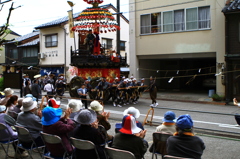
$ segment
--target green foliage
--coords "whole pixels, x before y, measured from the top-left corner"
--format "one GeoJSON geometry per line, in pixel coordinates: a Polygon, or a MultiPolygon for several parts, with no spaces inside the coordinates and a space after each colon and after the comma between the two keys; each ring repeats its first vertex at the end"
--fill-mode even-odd
{"type": "Polygon", "coordinates": [[[217,94],[213,94],[212,97],[213,100],[216,101],[223,101],[225,97],[223,96],[221,96],[217,94]]]}

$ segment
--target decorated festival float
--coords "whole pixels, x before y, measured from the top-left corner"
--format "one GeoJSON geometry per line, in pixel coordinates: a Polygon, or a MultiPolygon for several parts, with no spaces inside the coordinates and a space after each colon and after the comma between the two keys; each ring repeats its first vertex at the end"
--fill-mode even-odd
{"type": "Polygon", "coordinates": [[[106,78],[107,82],[112,82],[116,77],[120,78],[120,67],[123,67],[127,65],[126,60],[127,62],[126,55],[124,58],[112,50],[106,50],[104,44],[100,43],[100,35],[110,32],[115,32],[120,29],[120,28],[111,12],[106,8],[101,7],[98,5],[103,3],[103,0],[82,0],[85,2],[93,6],[88,8],[87,8],[82,11],[77,18],[74,19],[74,24],[71,30],[78,33],[79,41],[79,49],[73,50],[71,46],[71,66],[69,71],[71,75],[76,76],[71,79],[70,85],[70,95],[73,97],[78,97],[76,89],[77,90],[85,80],[88,79],[93,88],[98,84],[100,78],[102,77],[106,78]]]}

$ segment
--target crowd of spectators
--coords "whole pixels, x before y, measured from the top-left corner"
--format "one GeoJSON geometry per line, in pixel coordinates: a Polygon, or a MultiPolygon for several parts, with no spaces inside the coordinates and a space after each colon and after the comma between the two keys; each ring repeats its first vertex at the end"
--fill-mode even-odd
{"type": "MultiPolygon", "coordinates": [[[[101,159],[106,159],[105,147],[107,146],[118,149],[129,151],[133,153],[136,159],[142,159],[147,151],[149,142],[144,139],[147,131],[137,119],[139,118],[140,114],[139,110],[133,107],[130,107],[123,112],[123,116],[122,123],[117,123],[115,127],[116,134],[109,134],[108,130],[110,130],[112,126],[108,121],[110,113],[103,111],[103,106],[97,101],[92,101],[89,108],[85,109],[81,101],[82,100],[70,99],[67,105],[60,104],[55,99],[50,98],[43,109],[39,109],[37,100],[30,93],[24,98],[18,98],[10,88],[6,88],[4,92],[6,96],[0,100],[0,122],[6,125],[10,133],[9,134],[5,131],[0,132],[0,141],[6,141],[10,138],[15,139],[19,138],[17,132],[13,129],[15,125],[27,128],[37,146],[46,146],[44,153],[50,152],[51,156],[56,157],[62,157],[65,151],[65,150],[77,158],[97,159],[97,157],[94,150],[81,150],[74,148],[70,141],[70,137],[77,139],[87,140],[93,142],[101,159]],[[52,145],[44,142],[41,136],[41,132],[59,136],[62,140],[63,144],[52,145]],[[16,116],[15,116],[10,112],[15,112],[16,116]]],[[[193,122],[189,114],[181,115],[177,118],[174,112],[168,111],[164,114],[163,123],[156,128],[156,132],[162,132],[170,134],[170,136],[167,140],[167,154],[175,156],[190,158],[200,159],[205,148],[204,142],[198,137],[193,134],[193,122]]],[[[30,147],[32,142],[28,137],[19,139],[24,147],[30,147]]],[[[24,157],[28,156],[28,153],[22,149],[15,153],[17,157],[24,157]]],[[[13,146],[16,151],[16,142],[13,146]]]]}

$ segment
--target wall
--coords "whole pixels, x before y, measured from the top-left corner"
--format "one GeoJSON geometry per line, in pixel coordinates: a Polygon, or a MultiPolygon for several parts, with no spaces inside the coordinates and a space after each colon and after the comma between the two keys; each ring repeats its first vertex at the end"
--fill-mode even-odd
{"type": "MultiPolygon", "coordinates": [[[[225,45],[225,25],[224,16],[221,11],[225,4],[225,0],[182,0],[174,1],[158,0],[138,1],[134,0],[130,0],[130,41],[135,40],[136,44],[130,44],[130,50],[132,57],[136,59],[136,56],[149,55],[155,55],[164,54],[168,55],[175,54],[190,54],[194,57],[194,53],[216,53],[216,61],[219,63],[224,63],[225,45]],[[173,33],[163,33],[152,35],[140,35],[140,15],[150,13],[166,11],[188,8],[200,6],[210,6],[211,18],[211,29],[207,30],[199,31],[189,31],[173,33]],[[135,19],[135,22],[132,20],[135,19]]],[[[217,79],[217,93],[224,94],[224,85],[221,84],[220,75],[217,79]]],[[[131,66],[130,71],[135,73],[138,66],[136,61],[135,64],[131,66]]]]}

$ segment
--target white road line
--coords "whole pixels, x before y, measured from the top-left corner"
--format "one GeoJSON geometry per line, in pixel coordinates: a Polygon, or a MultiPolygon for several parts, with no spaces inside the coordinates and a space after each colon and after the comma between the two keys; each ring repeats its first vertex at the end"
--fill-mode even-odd
{"type": "MultiPolygon", "coordinates": [[[[234,125],[219,123],[211,122],[203,121],[193,120],[193,122],[198,123],[213,125],[216,125],[220,127],[231,128],[236,129],[240,129],[240,127],[238,125],[234,125]]],[[[121,111],[109,110],[105,110],[106,112],[110,112],[112,114],[116,114],[123,115],[123,112],[121,111]]],[[[154,116],[153,118],[155,119],[162,120],[163,118],[163,116],[154,116]]],[[[139,114],[144,117],[147,115],[143,114],[139,114]]],[[[149,119],[151,116],[152,115],[149,115],[149,119]]]]}

